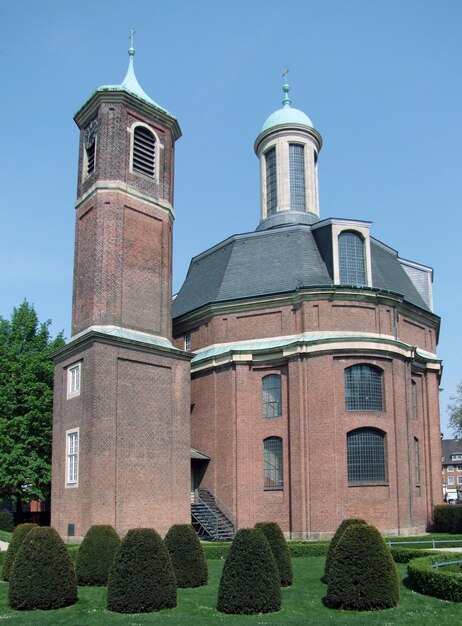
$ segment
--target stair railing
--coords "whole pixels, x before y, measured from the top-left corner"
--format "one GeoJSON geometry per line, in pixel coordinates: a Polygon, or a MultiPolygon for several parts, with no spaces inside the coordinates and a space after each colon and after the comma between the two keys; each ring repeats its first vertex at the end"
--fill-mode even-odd
{"type": "Polygon", "coordinates": [[[202,501],[204,501],[204,497],[200,494],[206,494],[213,500],[216,507],[232,525],[234,530],[236,529],[236,517],[234,513],[228,508],[226,504],[222,501],[214,494],[208,490],[199,488],[198,491],[198,498],[202,501]]]}
{"type": "Polygon", "coordinates": [[[214,521],[215,529],[212,528],[212,532],[195,516],[193,512],[191,513],[196,522],[208,533],[216,539],[214,540],[218,540],[219,536],[218,528],[219,524],[219,517],[216,511],[213,510],[207,503],[203,501],[197,492],[197,498],[195,503],[204,505],[212,516],[214,521]]]}

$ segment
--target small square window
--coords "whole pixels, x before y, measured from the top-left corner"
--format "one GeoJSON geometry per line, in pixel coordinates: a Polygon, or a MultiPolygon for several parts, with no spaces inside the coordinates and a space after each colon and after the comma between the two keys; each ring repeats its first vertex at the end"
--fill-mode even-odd
{"type": "Polygon", "coordinates": [[[462,485],[462,476],[458,476],[457,479],[457,483],[460,485],[462,485]]]}
{"type": "Polygon", "coordinates": [[[81,385],[81,362],[68,366],[67,373],[67,397],[70,398],[80,395],[81,385]]]}
{"type": "Polygon", "coordinates": [[[462,471],[462,465],[457,465],[457,471],[460,472],[462,471]]]}
{"type": "Polygon", "coordinates": [[[448,476],[447,483],[449,485],[454,485],[454,476],[448,476]]]}
{"type": "Polygon", "coordinates": [[[454,470],[454,466],[452,465],[447,465],[447,472],[453,472],[454,470]]]}

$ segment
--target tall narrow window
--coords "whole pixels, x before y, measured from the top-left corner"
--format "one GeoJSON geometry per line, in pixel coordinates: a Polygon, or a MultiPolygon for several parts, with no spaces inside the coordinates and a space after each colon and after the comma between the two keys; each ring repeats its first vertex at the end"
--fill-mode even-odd
{"type": "Polygon", "coordinates": [[[354,232],[350,231],[344,231],[338,236],[339,250],[339,270],[341,283],[355,285],[366,285],[365,263],[364,242],[361,236],[354,232]]]}
{"type": "Polygon", "coordinates": [[[93,120],[84,131],[85,162],[84,163],[85,175],[88,176],[94,171],[95,167],[96,142],[97,130],[97,120],[93,120]]]}
{"type": "Polygon", "coordinates": [[[304,155],[304,146],[297,144],[289,144],[289,159],[290,181],[290,207],[292,210],[305,211],[306,209],[305,196],[305,178],[304,155]]]}
{"type": "Polygon", "coordinates": [[[266,165],[266,190],[267,214],[268,216],[276,212],[277,208],[277,185],[276,162],[276,148],[274,147],[269,150],[265,153],[266,165]]]}
{"type": "Polygon", "coordinates": [[[80,395],[81,383],[81,363],[79,362],[68,367],[67,372],[67,397],[70,398],[80,395]]]}
{"type": "Polygon", "coordinates": [[[263,413],[263,417],[268,418],[273,418],[281,416],[282,412],[281,399],[281,375],[267,375],[262,380],[262,393],[263,413]]]}
{"type": "Polygon", "coordinates": [[[411,386],[411,390],[412,412],[412,418],[415,420],[419,419],[418,418],[417,397],[417,386],[416,382],[412,379],[411,386]]]}
{"type": "Polygon", "coordinates": [[[356,484],[386,482],[387,477],[385,457],[385,434],[381,431],[371,428],[361,428],[347,433],[347,454],[348,480],[349,484],[356,484]]]}
{"type": "Polygon", "coordinates": [[[78,466],[79,444],[79,429],[75,429],[66,432],[67,442],[67,457],[66,480],[66,484],[75,486],[78,482],[78,466]]]}
{"type": "Polygon", "coordinates": [[[420,485],[420,459],[419,442],[418,438],[414,437],[414,448],[415,470],[415,476],[416,486],[420,485]]]}
{"type": "Polygon", "coordinates": [[[188,331],[184,336],[184,348],[186,351],[190,351],[191,349],[191,335],[188,331]]]}
{"type": "Polygon", "coordinates": [[[269,490],[279,490],[283,488],[283,474],[282,451],[282,439],[278,437],[269,437],[264,440],[264,489],[269,490]]]}
{"type": "Polygon", "coordinates": [[[133,171],[139,172],[153,178],[155,170],[155,137],[153,133],[143,126],[136,126],[134,130],[133,147],[133,171]]]}
{"type": "Polygon", "coordinates": [[[345,393],[346,409],[349,411],[383,411],[382,371],[375,367],[364,364],[351,366],[345,370],[345,393]]]}

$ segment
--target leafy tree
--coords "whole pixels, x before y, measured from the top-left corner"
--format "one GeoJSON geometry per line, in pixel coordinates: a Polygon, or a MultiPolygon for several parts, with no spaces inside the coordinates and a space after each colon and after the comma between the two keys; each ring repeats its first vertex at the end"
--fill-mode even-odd
{"type": "Polygon", "coordinates": [[[451,396],[447,409],[449,413],[449,425],[453,432],[456,437],[462,437],[462,382],[457,385],[455,395],[451,396]]]}
{"type": "Polygon", "coordinates": [[[10,320],[0,317],[0,496],[15,500],[18,511],[23,501],[28,502],[35,499],[46,499],[49,494],[51,475],[51,449],[53,382],[53,368],[52,353],[65,343],[61,334],[52,340],[49,329],[50,321],[39,323],[37,315],[33,306],[25,301],[19,307],[14,309],[10,320]]]}

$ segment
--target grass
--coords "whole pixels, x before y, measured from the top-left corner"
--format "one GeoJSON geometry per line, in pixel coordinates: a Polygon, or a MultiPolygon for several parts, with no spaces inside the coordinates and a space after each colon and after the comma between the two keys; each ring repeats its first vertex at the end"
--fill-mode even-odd
{"type": "MultiPolygon", "coordinates": [[[[401,601],[397,608],[377,612],[353,613],[328,609],[321,602],[327,588],[319,581],[324,569],[324,557],[293,558],[294,582],[291,588],[282,589],[283,607],[281,612],[257,616],[230,616],[219,613],[215,610],[218,584],[223,564],[221,560],[209,560],[210,582],[206,587],[178,590],[178,606],[174,609],[149,614],[121,615],[106,611],[106,588],[79,587],[79,602],[74,606],[52,611],[36,611],[20,612],[9,609],[7,596],[8,584],[0,583],[0,622],[5,620],[8,624],[34,626],[46,624],[73,626],[124,624],[128,626],[141,626],[148,624],[179,626],[200,626],[227,623],[233,626],[270,625],[281,626],[338,624],[367,625],[424,625],[452,626],[460,621],[460,605],[418,594],[401,585],[401,601]]],[[[397,565],[402,579],[406,577],[406,565],[397,565]]]]}

